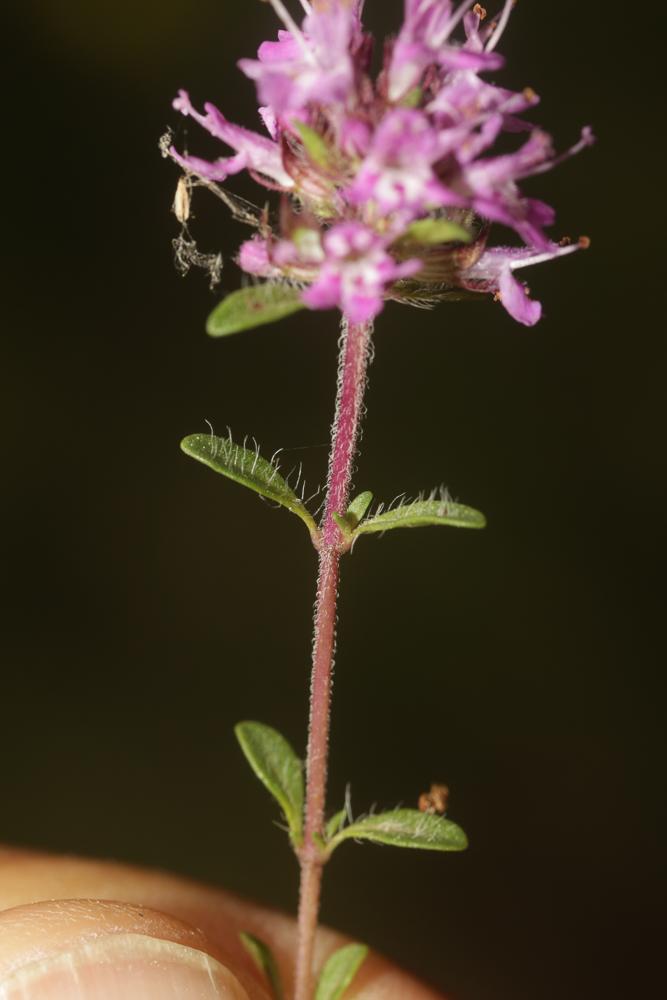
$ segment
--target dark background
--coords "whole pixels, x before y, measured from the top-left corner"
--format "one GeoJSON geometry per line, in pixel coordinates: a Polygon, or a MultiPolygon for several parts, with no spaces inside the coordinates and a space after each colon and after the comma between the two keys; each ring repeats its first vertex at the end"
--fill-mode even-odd
{"type": "MultiPolygon", "coordinates": [[[[520,3],[502,47],[511,62],[503,82],[533,86],[544,99],[537,116],[565,148],[589,122],[600,139],[595,148],[527,187],[559,208],[558,234],[590,234],[593,249],[526,274],[546,310],[542,324],[527,331],[491,303],[447,305],[430,314],[389,306],[379,322],[357,484],[384,500],[444,481],[454,495],[486,512],[486,533],[422,531],[364,540],[344,566],[330,801],[337,808],[350,780],[354,806],[410,804],[433,779],[452,786],[451,812],[472,839],[468,854],[447,857],[349,845],[333,860],[325,890],[324,919],[382,949],[459,1000],[540,1000],[640,996],[653,954],[648,937],[658,911],[658,808],[665,794],[660,767],[664,548],[664,343],[658,183],[651,20],[643,8],[636,23],[613,23],[597,4],[520,3]]],[[[216,103],[234,120],[255,123],[252,86],[233,66],[275,30],[272,11],[259,3],[27,1],[11,8],[5,37],[3,267],[3,630],[0,835],[5,841],[170,867],[290,910],[296,905],[296,871],[266,795],[246,769],[230,731],[237,720],[253,716],[277,726],[303,748],[315,558],[300,523],[182,457],[180,437],[213,426],[256,435],[267,455],[282,445],[315,486],[323,476],[334,385],[337,332],[335,314],[304,315],[225,342],[207,340],[203,321],[216,301],[201,273],[182,281],[173,270],[170,242],[179,229],[169,210],[178,171],[158,156],[157,140],[168,124],[183,129],[169,102],[179,86],[216,103]]],[[[203,246],[231,255],[246,232],[202,192],[194,205],[203,246]]],[[[370,21],[386,29],[397,23],[400,4],[369,1],[370,21]]],[[[210,151],[196,127],[189,127],[191,149],[210,151]]],[[[240,275],[229,261],[223,289],[237,287],[240,275]]]]}

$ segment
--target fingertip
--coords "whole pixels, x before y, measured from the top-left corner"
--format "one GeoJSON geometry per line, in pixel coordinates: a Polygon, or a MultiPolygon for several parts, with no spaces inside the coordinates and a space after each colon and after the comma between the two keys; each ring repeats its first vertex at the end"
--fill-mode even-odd
{"type": "Polygon", "coordinates": [[[0,913],[0,997],[4,1000],[62,1000],[75,995],[83,1000],[109,1000],[121,996],[126,1000],[169,1000],[187,996],[210,1000],[249,1000],[258,993],[249,994],[232,970],[220,961],[204,934],[195,927],[160,912],[136,905],[109,901],[77,899],[48,901],[18,906],[0,913]]]}

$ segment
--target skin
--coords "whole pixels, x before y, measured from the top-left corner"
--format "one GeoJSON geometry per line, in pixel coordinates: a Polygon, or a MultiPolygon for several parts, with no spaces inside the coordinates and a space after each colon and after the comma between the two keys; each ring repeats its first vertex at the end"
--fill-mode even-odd
{"type": "MultiPolygon", "coordinates": [[[[290,972],[296,940],[295,922],[282,914],[252,904],[222,890],[211,888],[171,874],[113,863],[58,856],[10,848],[0,849],[0,989],[5,976],[37,955],[41,958],[68,951],[74,943],[110,934],[141,934],[187,946],[211,955],[236,976],[251,1000],[270,1000],[262,979],[239,942],[238,933],[243,929],[267,941],[275,952],[289,996],[291,985],[290,972]]],[[[350,1000],[443,1000],[442,996],[407,975],[380,956],[371,953],[345,997],[350,1000]]],[[[316,965],[320,965],[330,953],[348,940],[327,929],[319,930],[316,948],[316,965]]]]}

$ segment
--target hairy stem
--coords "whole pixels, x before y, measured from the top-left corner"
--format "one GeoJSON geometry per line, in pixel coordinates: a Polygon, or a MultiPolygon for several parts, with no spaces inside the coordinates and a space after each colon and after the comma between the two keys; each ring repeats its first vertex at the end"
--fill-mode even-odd
{"type": "Polygon", "coordinates": [[[323,865],[322,853],[314,837],[322,834],[324,824],[328,759],[332,680],[335,644],[337,595],[342,539],[333,517],[336,512],[344,514],[347,508],[354,461],[356,453],[370,351],[371,325],[349,325],[344,319],[340,347],[336,408],[332,431],[326,499],[319,550],[319,565],[315,613],[308,744],[306,764],[307,781],[303,846],[299,854],[301,870],[297,952],[294,1000],[313,1000],[313,950],[318,917],[323,865]]]}

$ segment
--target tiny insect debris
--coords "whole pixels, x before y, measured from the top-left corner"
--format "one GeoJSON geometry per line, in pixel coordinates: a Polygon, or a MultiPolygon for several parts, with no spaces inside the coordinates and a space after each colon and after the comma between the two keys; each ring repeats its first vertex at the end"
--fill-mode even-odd
{"type": "Polygon", "coordinates": [[[183,174],[178,181],[172,208],[177,220],[181,225],[185,225],[189,219],[190,215],[191,196],[190,195],[191,184],[188,178],[183,174]]]}
{"type": "Polygon", "coordinates": [[[421,794],[418,800],[418,809],[422,812],[433,814],[445,815],[447,809],[449,797],[449,787],[443,784],[432,784],[429,791],[421,794]]]}

